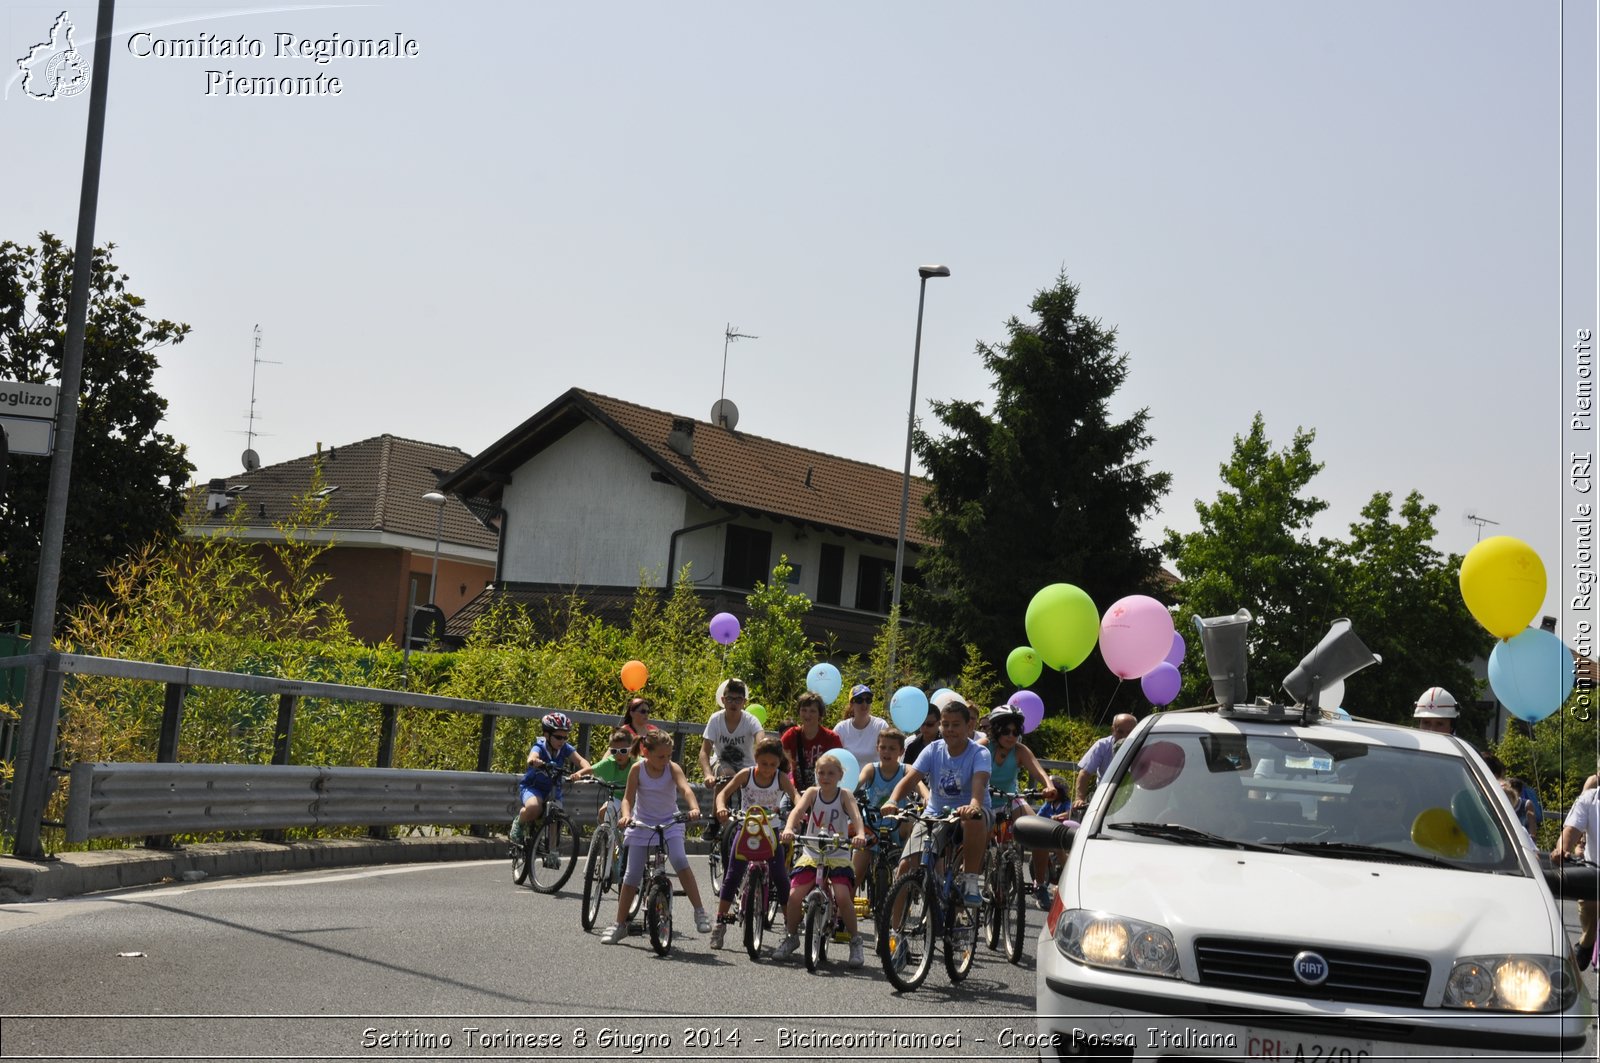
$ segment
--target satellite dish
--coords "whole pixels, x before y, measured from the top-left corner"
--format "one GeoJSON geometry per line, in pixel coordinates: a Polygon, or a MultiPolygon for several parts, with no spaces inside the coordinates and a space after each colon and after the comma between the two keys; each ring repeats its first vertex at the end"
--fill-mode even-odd
{"type": "Polygon", "coordinates": [[[257,452],[252,449],[247,448],[240,457],[245,471],[250,472],[257,470],[260,466],[260,460],[257,452]]]}
{"type": "Polygon", "coordinates": [[[731,431],[737,427],[739,412],[733,401],[724,398],[717,401],[711,409],[710,418],[711,423],[725,428],[731,431]]]}

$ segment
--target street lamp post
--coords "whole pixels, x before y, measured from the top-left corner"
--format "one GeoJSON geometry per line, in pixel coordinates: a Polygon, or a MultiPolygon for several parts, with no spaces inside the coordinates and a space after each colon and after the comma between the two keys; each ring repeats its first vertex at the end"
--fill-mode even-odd
{"type": "MultiPolygon", "coordinates": [[[[924,265],[919,268],[919,298],[916,329],[903,480],[896,551],[894,566],[891,614],[898,617],[902,588],[902,574],[906,541],[911,463],[922,328],[926,283],[929,278],[950,276],[950,269],[943,265],[924,265]]],[[[898,628],[891,639],[888,664],[891,684],[893,679],[898,637],[898,628]]]]}
{"type": "MultiPolygon", "coordinates": [[[[422,496],[424,501],[434,504],[437,510],[435,539],[433,552],[428,604],[431,608],[435,603],[439,557],[442,538],[442,525],[444,504],[447,500],[446,496],[438,491],[430,491],[422,496]]],[[[408,689],[409,669],[409,658],[412,647],[414,618],[418,607],[408,602],[406,613],[402,670],[402,689],[408,689]]]]}

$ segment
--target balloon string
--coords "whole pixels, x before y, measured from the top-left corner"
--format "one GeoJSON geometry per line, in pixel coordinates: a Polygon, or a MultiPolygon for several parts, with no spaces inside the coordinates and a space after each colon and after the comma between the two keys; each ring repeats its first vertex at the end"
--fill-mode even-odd
{"type": "Polygon", "coordinates": [[[1121,677],[1118,677],[1118,682],[1111,695],[1096,721],[1096,725],[1104,720],[1106,712],[1111,706],[1114,701],[1117,694],[1120,690],[1123,681],[1121,677]]]}
{"type": "Polygon", "coordinates": [[[1070,687],[1068,674],[1064,669],[1062,673],[1063,677],[1064,694],[1066,698],[1065,705],[1066,716],[1069,720],[1072,715],[1070,703],[1070,687]]]}

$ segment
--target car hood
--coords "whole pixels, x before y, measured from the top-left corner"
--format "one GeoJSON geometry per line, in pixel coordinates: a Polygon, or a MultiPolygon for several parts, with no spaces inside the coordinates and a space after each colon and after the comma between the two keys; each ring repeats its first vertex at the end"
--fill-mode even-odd
{"type": "Polygon", "coordinates": [[[1145,840],[1080,838],[1075,850],[1076,901],[1069,890],[1062,900],[1066,906],[1102,911],[1165,925],[1180,940],[1213,935],[1454,956],[1518,952],[1565,956],[1567,948],[1554,902],[1541,878],[1359,860],[1199,847],[1145,840]]]}

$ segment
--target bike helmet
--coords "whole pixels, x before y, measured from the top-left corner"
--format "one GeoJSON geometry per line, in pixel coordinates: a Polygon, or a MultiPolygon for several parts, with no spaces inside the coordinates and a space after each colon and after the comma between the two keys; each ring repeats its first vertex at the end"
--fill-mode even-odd
{"type": "Polygon", "coordinates": [[[546,732],[556,731],[569,732],[571,728],[571,719],[564,713],[558,711],[546,714],[541,720],[542,729],[546,732]]]}
{"type": "Polygon", "coordinates": [[[987,733],[993,735],[997,729],[1008,725],[1015,726],[1020,735],[1025,726],[1024,718],[1021,712],[1008,705],[1001,705],[992,711],[986,721],[987,733]]]}

